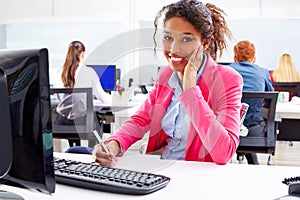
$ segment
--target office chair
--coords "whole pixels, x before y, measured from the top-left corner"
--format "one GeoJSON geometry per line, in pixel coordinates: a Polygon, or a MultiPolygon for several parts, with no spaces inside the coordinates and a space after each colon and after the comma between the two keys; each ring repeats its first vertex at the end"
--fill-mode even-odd
{"type": "Polygon", "coordinates": [[[96,115],[94,111],[93,103],[92,88],[51,88],[50,91],[51,95],[56,95],[58,102],[51,101],[52,109],[52,113],[56,113],[52,118],[52,127],[53,137],[61,139],[67,139],[70,147],[75,146],[81,146],[81,140],[88,140],[88,146],[93,147],[97,142],[97,140],[92,132],[93,130],[97,130],[101,137],[102,132],[100,128],[100,124],[97,120],[96,115]],[[64,105],[67,109],[56,109],[63,103],[69,105],[64,105]],[[66,97],[67,95],[70,99],[65,101],[72,101],[70,102],[64,102],[64,99],[68,99],[66,97]],[[71,99],[69,95],[73,95],[71,99]]]}
{"type": "Polygon", "coordinates": [[[275,91],[284,91],[289,92],[289,101],[291,100],[293,96],[299,96],[300,98],[300,82],[272,82],[272,85],[275,91]]]}
{"type": "Polygon", "coordinates": [[[265,123],[265,135],[263,136],[250,137],[248,136],[244,137],[240,136],[240,142],[238,147],[236,151],[238,160],[241,162],[243,160],[246,153],[264,153],[269,154],[268,165],[273,165],[272,157],[275,153],[275,149],[277,136],[277,123],[275,120],[275,116],[278,92],[243,92],[243,98],[259,98],[263,99],[264,104],[263,106],[262,113],[265,123]]]}

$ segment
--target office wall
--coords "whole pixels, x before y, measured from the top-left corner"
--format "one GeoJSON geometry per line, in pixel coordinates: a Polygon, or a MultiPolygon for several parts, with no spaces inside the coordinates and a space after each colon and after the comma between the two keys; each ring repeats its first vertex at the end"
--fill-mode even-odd
{"type": "MultiPolygon", "coordinates": [[[[125,30],[123,24],[119,22],[37,22],[31,23],[10,24],[6,25],[6,48],[39,48],[44,47],[49,49],[49,59],[50,71],[54,74],[50,78],[52,83],[54,84],[59,80],[54,80],[59,76],[56,76],[64,61],[67,51],[69,43],[74,40],[79,40],[85,43],[87,59],[92,52],[104,41],[107,40],[113,36],[110,31],[121,32],[125,30]]],[[[114,47],[109,49],[105,49],[106,52],[114,51],[114,47]]],[[[101,62],[97,64],[109,64],[101,62]]],[[[103,55],[97,55],[99,58],[103,55]]]]}
{"type": "MultiPolygon", "coordinates": [[[[131,21],[130,16],[131,4],[131,0],[101,1],[95,0],[80,1],[78,0],[44,0],[46,1],[31,0],[24,2],[20,0],[5,1],[0,0],[0,48],[34,48],[45,47],[49,49],[50,79],[51,83],[55,84],[60,81],[58,74],[59,70],[63,64],[69,43],[73,40],[80,40],[85,44],[86,48],[87,62],[90,54],[100,45],[116,35],[129,30],[131,21]]],[[[115,50],[115,46],[104,50],[107,52],[111,52],[115,50]]],[[[120,66],[127,66],[122,59],[120,66]]],[[[96,55],[99,58],[103,55],[96,55]]],[[[106,63],[98,63],[101,64],[108,64],[106,63]]]]}
{"type": "Polygon", "coordinates": [[[28,0],[24,1],[20,0],[0,0],[0,22],[4,22],[16,20],[21,19],[23,20],[28,19],[33,19],[33,18],[37,19],[36,17],[40,18],[50,17],[52,16],[53,6],[53,1],[51,0],[45,0],[41,1],[37,0],[28,0]]]}
{"type": "Polygon", "coordinates": [[[0,22],[13,22],[22,20],[23,21],[33,21],[52,18],[61,18],[79,20],[84,17],[97,18],[101,17],[102,20],[121,19],[127,19],[128,17],[126,13],[130,14],[131,4],[132,0],[116,0],[112,1],[108,0],[54,0],[25,0],[27,1],[19,0],[0,0],[0,22]]]}
{"type": "Polygon", "coordinates": [[[283,53],[287,53],[291,54],[298,69],[300,72],[300,47],[298,43],[300,32],[300,19],[246,19],[242,20],[229,20],[229,26],[234,34],[235,40],[229,44],[228,49],[229,51],[225,53],[222,59],[224,61],[233,61],[233,47],[236,42],[242,40],[249,40],[255,44],[256,48],[256,63],[266,68],[270,69],[274,69],[277,65],[279,58],[283,53]]]}
{"type": "Polygon", "coordinates": [[[3,25],[0,24],[0,48],[6,48],[6,25],[4,24],[5,25],[1,24],[3,25]]]}

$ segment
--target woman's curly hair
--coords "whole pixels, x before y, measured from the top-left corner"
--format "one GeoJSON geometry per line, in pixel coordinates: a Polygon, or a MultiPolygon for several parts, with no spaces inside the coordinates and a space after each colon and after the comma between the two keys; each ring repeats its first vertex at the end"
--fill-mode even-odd
{"type": "Polygon", "coordinates": [[[156,50],[157,43],[155,39],[156,34],[158,26],[158,21],[160,17],[164,14],[163,24],[165,24],[170,18],[175,17],[180,17],[192,24],[196,30],[200,32],[202,40],[207,39],[210,41],[210,44],[206,50],[215,61],[218,56],[217,54],[219,53],[219,58],[221,58],[224,48],[227,48],[226,37],[229,39],[232,39],[232,34],[228,27],[224,17],[225,12],[221,9],[212,4],[207,3],[205,6],[201,1],[195,0],[181,0],[179,1],[168,5],[163,7],[157,14],[154,21],[155,31],[153,37],[156,50]]]}

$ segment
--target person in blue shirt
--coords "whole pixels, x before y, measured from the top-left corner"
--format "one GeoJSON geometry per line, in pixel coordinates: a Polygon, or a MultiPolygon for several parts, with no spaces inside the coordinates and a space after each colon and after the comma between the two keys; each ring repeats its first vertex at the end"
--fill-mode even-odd
{"type": "MultiPolygon", "coordinates": [[[[271,80],[270,79],[269,70],[258,65],[253,63],[256,61],[255,52],[255,46],[250,42],[246,40],[237,43],[234,47],[234,62],[229,65],[242,75],[243,79],[243,91],[254,91],[259,92],[270,91],[274,91],[271,80]]],[[[264,136],[265,132],[264,129],[265,123],[261,114],[263,101],[262,99],[242,99],[242,102],[248,103],[249,107],[244,121],[244,125],[249,129],[248,137],[259,136],[264,136]]],[[[250,153],[245,155],[249,165],[250,164],[259,164],[256,153],[250,153]]]]}

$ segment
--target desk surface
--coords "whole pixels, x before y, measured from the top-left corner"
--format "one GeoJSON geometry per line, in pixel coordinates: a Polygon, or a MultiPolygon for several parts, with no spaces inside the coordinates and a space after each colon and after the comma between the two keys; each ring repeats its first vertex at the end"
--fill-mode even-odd
{"type": "MultiPolygon", "coordinates": [[[[130,101],[126,100],[122,100],[118,99],[112,101],[112,103],[102,103],[100,100],[94,99],[93,102],[95,110],[101,112],[109,111],[112,112],[117,112],[126,109],[131,108],[136,106],[140,106],[147,97],[146,95],[142,94],[137,94],[130,99],[130,101]]],[[[56,96],[51,96],[51,105],[54,106],[58,106],[56,105],[60,102],[59,101],[56,96]]]]}
{"type": "MultiPolygon", "coordinates": [[[[117,199],[146,199],[150,200],[157,199],[169,199],[173,198],[180,199],[185,199],[188,197],[193,197],[196,199],[250,199],[263,200],[274,199],[286,195],[288,191],[288,187],[281,182],[285,177],[298,176],[300,167],[277,166],[257,165],[237,164],[217,165],[213,163],[194,162],[184,161],[172,161],[162,160],[155,156],[135,154],[127,154],[118,161],[117,167],[159,173],[170,177],[171,180],[167,187],[153,193],[143,196],[134,196],[117,194],[78,188],[59,184],[57,184],[55,193],[51,195],[42,194],[37,192],[33,192],[25,189],[10,187],[11,186],[0,185],[0,189],[16,193],[23,196],[26,199],[34,200],[37,199],[87,199],[91,200],[96,199],[106,200],[117,199]]],[[[65,154],[55,154],[55,156],[75,159],[85,161],[92,161],[91,156],[87,155],[65,154]]]]}
{"type": "Polygon", "coordinates": [[[282,103],[278,102],[276,106],[276,116],[278,116],[282,118],[289,119],[300,119],[300,103],[298,102],[292,102],[282,103]]]}
{"type": "Polygon", "coordinates": [[[99,100],[95,100],[93,101],[95,109],[95,110],[100,112],[104,111],[104,112],[108,110],[112,112],[116,112],[121,111],[125,109],[131,108],[136,106],[140,106],[143,103],[147,96],[143,94],[137,94],[130,99],[130,101],[125,100],[127,101],[114,100],[111,104],[103,103],[99,100]]]}

